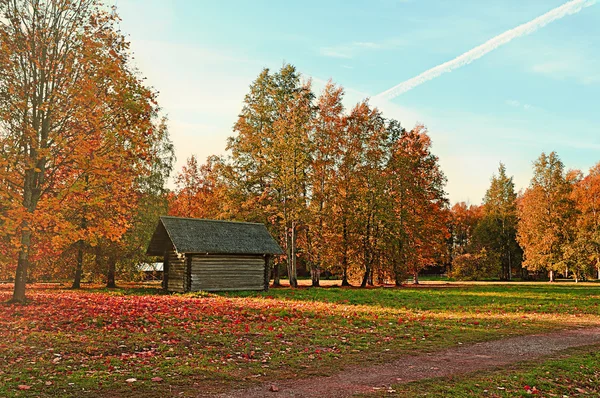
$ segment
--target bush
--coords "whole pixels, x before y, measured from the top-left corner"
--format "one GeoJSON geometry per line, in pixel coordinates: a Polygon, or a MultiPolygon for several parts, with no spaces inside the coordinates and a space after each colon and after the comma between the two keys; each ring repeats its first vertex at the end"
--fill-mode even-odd
{"type": "Polygon", "coordinates": [[[477,253],[468,253],[457,256],[454,260],[451,273],[451,277],[461,280],[478,280],[496,277],[501,266],[500,258],[497,253],[489,252],[483,249],[477,253]]]}

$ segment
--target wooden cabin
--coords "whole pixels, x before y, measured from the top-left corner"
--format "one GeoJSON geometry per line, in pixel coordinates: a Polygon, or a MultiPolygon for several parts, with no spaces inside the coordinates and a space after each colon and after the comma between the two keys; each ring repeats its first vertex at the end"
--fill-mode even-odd
{"type": "Polygon", "coordinates": [[[172,217],[162,216],[151,239],[147,252],[148,255],[164,257],[163,288],[172,292],[248,290],[267,290],[269,285],[270,261],[273,255],[283,254],[282,250],[263,224],[253,223],[172,217]]]}

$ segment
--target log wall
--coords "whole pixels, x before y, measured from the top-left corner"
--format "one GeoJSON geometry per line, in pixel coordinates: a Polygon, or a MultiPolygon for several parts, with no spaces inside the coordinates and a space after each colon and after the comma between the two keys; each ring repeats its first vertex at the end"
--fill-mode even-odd
{"type": "Polygon", "coordinates": [[[179,292],[185,292],[188,284],[186,261],[185,257],[179,257],[174,249],[167,252],[168,268],[168,291],[179,292]]]}
{"type": "Polygon", "coordinates": [[[191,282],[190,287],[191,291],[216,291],[239,290],[265,290],[265,273],[266,261],[264,256],[237,256],[215,255],[195,255],[191,258],[190,269],[191,282]]]}

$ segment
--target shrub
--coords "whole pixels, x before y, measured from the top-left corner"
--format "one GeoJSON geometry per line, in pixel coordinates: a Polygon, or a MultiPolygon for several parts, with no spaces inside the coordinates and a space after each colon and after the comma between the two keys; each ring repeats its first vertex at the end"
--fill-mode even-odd
{"type": "Polygon", "coordinates": [[[501,266],[499,255],[493,252],[488,252],[485,248],[476,253],[468,253],[457,256],[454,260],[452,270],[450,276],[459,280],[478,280],[496,277],[501,266]]]}

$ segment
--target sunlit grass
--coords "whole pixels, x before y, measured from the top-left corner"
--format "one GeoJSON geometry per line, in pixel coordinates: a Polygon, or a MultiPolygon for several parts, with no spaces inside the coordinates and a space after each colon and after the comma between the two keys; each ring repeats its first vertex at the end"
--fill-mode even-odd
{"type": "MultiPolygon", "coordinates": [[[[141,394],[146,396],[191,395],[200,387],[205,391],[219,391],[273,379],[328,374],[347,366],[391,360],[402,355],[435,350],[455,345],[570,327],[600,324],[598,301],[600,286],[462,284],[439,287],[356,289],[327,288],[321,289],[273,289],[267,292],[169,295],[163,293],[154,285],[130,285],[120,289],[105,289],[97,285],[81,291],[64,290],[57,286],[34,286],[29,293],[32,302],[26,306],[13,305],[3,307],[0,316],[0,363],[5,363],[0,368],[0,397],[33,394],[37,396],[78,396],[85,388],[87,396],[108,391],[120,394],[141,394]],[[30,386],[30,390],[18,390],[19,385],[30,386]],[[137,382],[126,383],[133,377],[137,382]],[[152,382],[158,376],[162,381],[152,382]]],[[[0,301],[10,298],[10,285],[0,289],[0,301]]]]}

